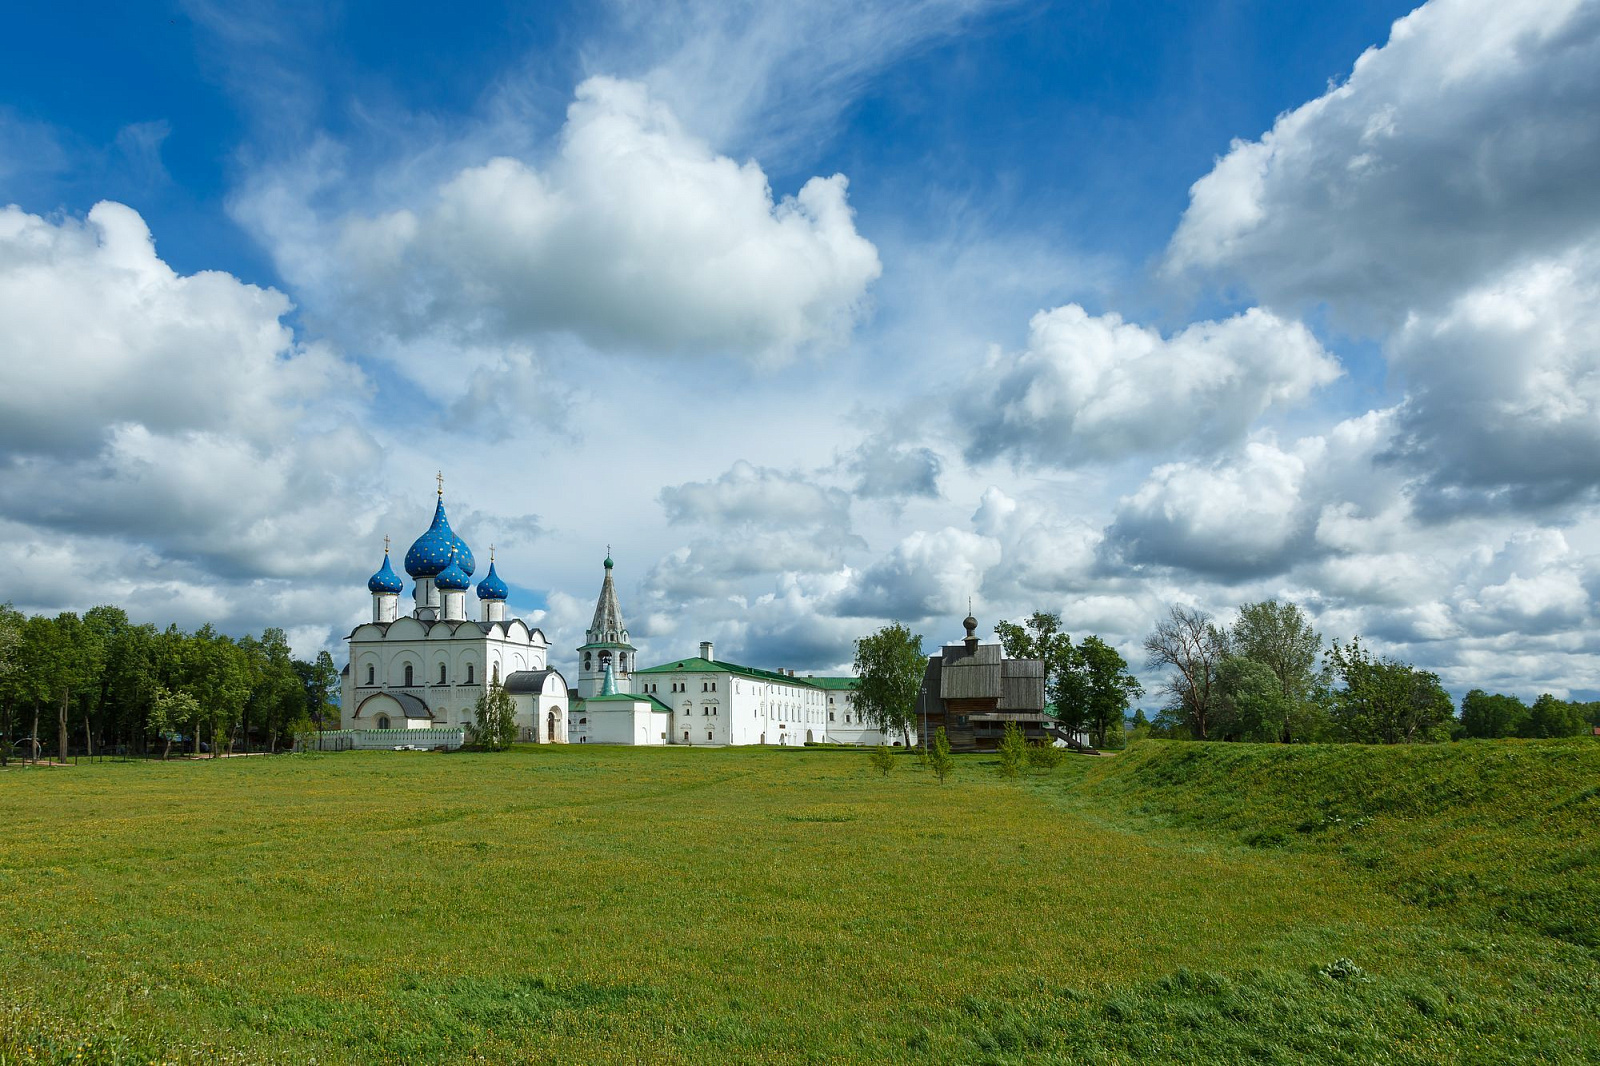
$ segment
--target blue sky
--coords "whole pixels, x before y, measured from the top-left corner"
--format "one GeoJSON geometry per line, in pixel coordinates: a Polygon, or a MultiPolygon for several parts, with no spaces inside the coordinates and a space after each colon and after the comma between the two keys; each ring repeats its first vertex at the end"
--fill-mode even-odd
{"type": "Polygon", "coordinates": [[[514,605],[569,647],[591,608],[604,544],[616,543],[623,607],[649,655],[670,656],[706,637],[757,665],[841,666],[854,636],[893,618],[948,640],[972,595],[989,621],[1047,608],[1138,658],[1138,641],[1171,602],[1227,614],[1240,603],[1273,595],[1303,602],[1329,637],[1361,635],[1465,688],[1594,693],[1600,685],[1595,623],[1600,354],[1592,297],[1600,271],[1597,4],[1583,0],[1401,4],[991,4],[957,0],[784,4],[478,4],[468,16],[423,4],[102,6],[19,10],[0,56],[0,311],[12,326],[0,345],[13,432],[0,434],[7,536],[20,545],[0,593],[28,610],[80,609],[110,598],[150,621],[290,628],[301,651],[334,645],[366,608],[361,584],[388,532],[402,547],[426,526],[434,470],[444,468],[455,526],[477,548],[495,539],[514,605]]]}

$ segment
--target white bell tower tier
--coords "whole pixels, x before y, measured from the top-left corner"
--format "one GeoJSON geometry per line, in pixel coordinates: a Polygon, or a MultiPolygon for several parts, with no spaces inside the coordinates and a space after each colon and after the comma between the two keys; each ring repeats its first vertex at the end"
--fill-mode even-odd
{"type": "Polygon", "coordinates": [[[608,672],[617,693],[630,694],[634,691],[631,676],[636,666],[635,659],[636,649],[629,641],[628,632],[624,626],[613,582],[613,562],[609,550],[604,561],[604,578],[592,622],[586,633],[586,642],[577,649],[579,660],[579,695],[584,698],[600,695],[607,682],[608,672]]]}

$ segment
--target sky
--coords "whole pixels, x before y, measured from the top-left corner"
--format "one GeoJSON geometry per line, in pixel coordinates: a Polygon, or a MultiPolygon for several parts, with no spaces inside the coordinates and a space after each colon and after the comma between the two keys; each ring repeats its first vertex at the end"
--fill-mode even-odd
{"type": "Polygon", "coordinates": [[[823,673],[848,667],[854,640],[893,619],[935,644],[959,639],[969,600],[981,626],[1051,610],[1074,636],[1099,634],[1143,670],[1142,638],[1174,603],[1230,619],[1243,602],[1293,599],[1329,640],[1353,638],[1438,674],[1450,690],[1600,695],[1600,0],[1261,3],[607,0],[599,3],[479,4],[465,14],[422,3],[35,5],[11,13],[0,59],[0,599],[32,613],[120,604],[137,620],[242,633],[280,625],[300,655],[332,649],[372,610],[365,586],[391,536],[398,557],[429,524],[440,470],[453,528],[512,586],[511,610],[543,629],[570,677],[610,548],[623,611],[645,662],[689,654],[709,638],[722,659],[823,673]]]}

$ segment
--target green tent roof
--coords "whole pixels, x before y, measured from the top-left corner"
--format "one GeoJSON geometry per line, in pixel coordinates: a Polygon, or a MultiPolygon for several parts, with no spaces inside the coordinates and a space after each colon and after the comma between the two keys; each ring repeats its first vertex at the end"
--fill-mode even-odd
{"type": "Polygon", "coordinates": [[[618,693],[609,695],[598,695],[578,701],[580,706],[586,707],[592,704],[637,703],[646,703],[654,705],[650,708],[653,713],[672,713],[672,709],[662,701],[653,696],[646,694],[634,694],[618,693]]]}

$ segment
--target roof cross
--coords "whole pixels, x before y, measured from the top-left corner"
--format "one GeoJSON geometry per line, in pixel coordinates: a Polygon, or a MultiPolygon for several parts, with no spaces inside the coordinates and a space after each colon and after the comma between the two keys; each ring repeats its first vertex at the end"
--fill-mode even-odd
{"type": "Polygon", "coordinates": [[[384,538],[385,546],[385,555],[387,556],[390,551],[390,537],[386,534],[384,538]]]}
{"type": "Polygon", "coordinates": [[[436,474],[436,478],[438,485],[438,496],[442,499],[443,474],[442,476],[442,470],[436,474]]]}

